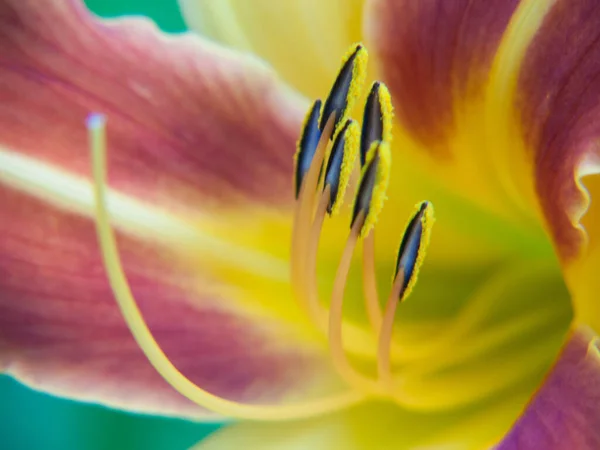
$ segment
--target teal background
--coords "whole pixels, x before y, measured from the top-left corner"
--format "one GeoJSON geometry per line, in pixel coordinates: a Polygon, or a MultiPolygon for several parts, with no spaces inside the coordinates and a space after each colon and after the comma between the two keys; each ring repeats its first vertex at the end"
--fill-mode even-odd
{"type": "MultiPolygon", "coordinates": [[[[218,426],[198,424],[181,420],[137,415],[114,411],[100,406],[76,403],[33,391],[6,376],[0,376],[0,450],[28,450],[32,449],[57,450],[114,450],[118,449],[137,450],[171,450],[186,449],[219,427],[218,426]]],[[[184,30],[185,26],[175,0],[84,0],[88,7],[101,16],[110,17],[131,14],[150,16],[163,30],[175,32],[184,30]]]]}

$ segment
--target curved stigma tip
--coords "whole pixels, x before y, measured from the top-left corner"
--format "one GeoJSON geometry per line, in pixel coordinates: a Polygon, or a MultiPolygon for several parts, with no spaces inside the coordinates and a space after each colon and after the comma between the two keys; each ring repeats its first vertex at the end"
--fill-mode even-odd
{"type": "Polygon", "coordinates": [[[106,123],[106,117],[104,114],[98,113],[91,113],[87,116],[86,121],[86,127],[89,129],[98,129],[104,127],[106,123]]]}

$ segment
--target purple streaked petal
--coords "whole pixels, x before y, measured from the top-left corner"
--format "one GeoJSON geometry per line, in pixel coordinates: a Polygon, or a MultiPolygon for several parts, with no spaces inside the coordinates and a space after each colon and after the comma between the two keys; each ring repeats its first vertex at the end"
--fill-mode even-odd
{"type": "Polygon", "coordinates": [[[381,78],[389,87],[399,117],[406,129],[430,150],[447,146],[447,141],[454,132],[456,104],[470,100],[473,95],[480,94],[485,84],[487,73],[508,22],[518,4],[518,0],[458,0],[454,1],[434,0],[421,1],[405,0],[370,0],[366,5],[365,31],[367,43],[376,56],[381,78]]]}
{"type": "Polygon", "coordinates": [[[45,2],[42,9],[36,0],[1,0],[0,8],[0,145],[62,167],[71,172],[88,175],[89,169],[84,120],[91,111],[105,114],[109,122],[109,169],[112,185],[121,191],[176,210],[196,211],[201,203],[205,209],[222,201],[230,205],[249,201],[281,206],[292,201],[292,156],[306,105],[276,78],[275,74],[256,59],[226,50],[190,34],[174,36],[163,35],[148,19],[101,20],[92,16],[78,0],[53,0],[45,2]]]}
{"type": "Polygon", "coordinates": [[[575,331],[563,349],[556,363],[543,384],[512,429],[494,450],[596,450],[600,448],[600,339],[588,327],[582,326],[575,331]]]}
{"type": "MultiPolygon", "coordinates": [[[[0,186],[0,210],[8,213],[0,223],[0,370],[36,388],[68,397],[135,411],[189,417],[206,417],[206,411],[192,404],[175,391],[157,374],[132,338],[118,309],[102,266],[93,223],[87,218],[59,210],[31,197],[0,186]]],[[[328,361],[321,347],[299,338],[290,327],[267,318],[254,316],[233,309],[227,295],[233,295],[232,290],[183,263],[177,256],[153,245],[144,244],[121,235],[119,241],[125,270],[144,316],[162,348],[181,371],[200,386],[219,396],[244,402],[275,403],[300,399],[309,391],[317,393],[323,381],[328,383],[328,361]]]]}

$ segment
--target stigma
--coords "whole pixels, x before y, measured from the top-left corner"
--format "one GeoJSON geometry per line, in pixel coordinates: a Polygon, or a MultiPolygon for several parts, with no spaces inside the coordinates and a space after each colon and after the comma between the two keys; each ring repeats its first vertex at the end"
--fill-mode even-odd
{"type": "Polygon", "coordinates": [[[376,81],[372,84],[363,107],[361,127],[350,115],[361,94],[366,75],[367,51],[361,44],[355,44],[348,52],[342,62],[340,70],[325,101],[315,100],[308,112],[301,131],[295,158],[295,190],[296,202],[292,238],[291,278],[295,296],[316,326],[327,336],[332,361],[339,374],[352,388],[371,395],[393,398],[396,382],[390,356],[390,352],[397,306],[407,298],[413,289],[428,246],[433,219],[433,206],[427,201],[419,203],[409,218],[404,233],[400,235],[395,267],[391,268],[392,281],[387,300],[382,308],[377,289],[374,244],[376,226],[388,195],[391,174],[392,150],[392,103],[388,89],[382,82],[376,81]],[[372,376],[361,373],[353,367],[344,347],[342,332],[343,318],[343,300],[354,252],[358,243],[363,245],[362,271],[364,304],[374,338],[372,341],[377,355],[376,375],[372,376]],[[319,243],[323,226],[329,216],[342,213],[344,204],[348,205],[349,232],[340,259],[329,302],[321,302],[317,285],[317,264],[319,243]]]}

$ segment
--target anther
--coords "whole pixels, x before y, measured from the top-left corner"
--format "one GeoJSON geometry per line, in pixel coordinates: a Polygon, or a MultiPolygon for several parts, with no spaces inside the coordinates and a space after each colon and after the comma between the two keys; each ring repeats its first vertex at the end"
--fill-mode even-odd
{"type": "Polygon", "coordinates": [[[433,208],[429,202],[423,202],[418,206],[417,211],[409,221],[402,239],[398,255],[395,274],[390,294],[386,305],[379,335],[378,356],[378,375],[382,388],[389,391],[393,389],[393,380],[390,357],[390,350],[397,305],[409,295],[415,282],[429,242],[431,229],[433,222],[433,208]]]}
{"type": "Polygon", "coordinates": [[[298,142],[295,157],[295,195],[297,199],[299,195],[302,183],[312,163],[321,135],[321,131],[318,126],[319,118],[321,111],[321,100],[316,100],[306,116],[302,130],[302,134],[298,142]]]}
{"type": "Polygon", "coordinates": [[[376,81],[372,86],[366,101],[363,116],[360,151],[361,167],[365,165],[367,153],[374,141],[384,141],[391,144],[392,134],[392,124],[393,112],[390,94],[387,88],[383,83],[376,81]]]}
{"type": "Polygon", "coordinates": [[[417,211],[413,216],[407,225],[406,230],[401,242],[396,263],[396,273],[395,278],[402,272],[404,281],[403,281],[399,295],[398,300],[402,301],[409,295],[416,282],[418,272],[423,262],[426,248],[429,242],[432,224],[434,220],[433,211],[433,207],[430,202],[424,201],[417,206],[417,211]]]}
{"type": "Polygon", "coordinates": [[[344,59],[340,70],[327,99],[325,102],[320,122],[320,129],[323,130],[328,119],[332,113],[336,113],[336,121],[334,126],[334,130],[338,129],[339,125],[345,123],[348,113],[352,108],[355,101],[358,97],[366,76],[367,52],[365,48],[360,44],[356,44],[348,53],[344,59]]]}
{"type": "Polygon", "coordinates": [[[355,162],[358,151],[358,143],[359,129],[357,124],[354,120],[348,119],[335,138],[327,165],[324,181],[324,189],[329,187],[329,200],[326,211],[330,214],[338,212],[343,202],[346,189],[348,185],[355,162]]]}
{"type": "Polygon", "coordinates": [[[374,226],[386,200],[386,195],[389,182],[391,166],[391,154],[389,146],[385,141],[376,141],[372,145],[367,155],[365,166],[363,168],[353,210],[351,228],[359,216],[363,217],[364,222],[361,228],[360,236],[365,237],[374,226]]]}

